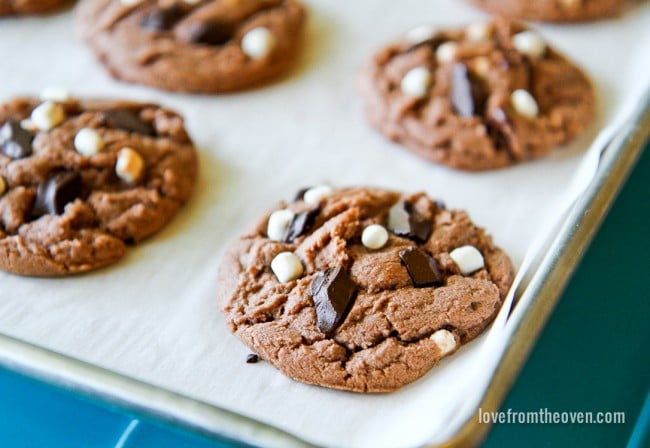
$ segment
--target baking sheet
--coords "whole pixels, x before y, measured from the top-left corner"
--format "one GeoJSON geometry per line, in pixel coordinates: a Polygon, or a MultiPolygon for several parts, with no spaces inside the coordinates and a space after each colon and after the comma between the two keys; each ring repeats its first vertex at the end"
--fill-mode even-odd
{"type": "Polygon", "coordinates": [[[486,17],[457,1],[343,1],[306,1],[311,13],[305,52],[299,67],[291,76],[269,87],[237,95],[206,97],[168,94],[141,87],[124,85],[111,81],[73,34],[70,15],[0,21],[0,97],[7,98],[19,93],[37,93],[49,85],[61,85],[82,96],[116,96],[157,101],[176,108],[186,116],[188,127],[201,151],[201,176],[195,197],[169,227],[110,268],[71,279],[27,279],[0,273],[0,331],[54,350],[270,423],[315,443],[330,446],[412,446],[432,439],[449,419],[452,386],[480,368],[476,365],[484,337],[469,345],[419,381],[393,394],[364,396],[294,383],[266,364],[248,365],[243,362],[248,350],[228,333],[215,303],[216,269],[224,250],[248,223],[281,198],[290,198],[298,187],[328,180],[338,185],[369,184],[405,190],[424,190],[445,200],[450,207],[467,209],[476,223],[486,226],[519,267],[531,243],[563,205],[579,165],[602,125],[622,117],[650,83],[650,7],[639,7],[620,19],[585,25],[541,27],[550,42],[579,62],[594,79],[600,98],[599,122],[571,146],[543,160],[492,173],[466,174],[427,164],[378,136],[364,121],[355,82],[359,69],[379,46],[416,24],[431,22],[447,26],[486,17]]]}

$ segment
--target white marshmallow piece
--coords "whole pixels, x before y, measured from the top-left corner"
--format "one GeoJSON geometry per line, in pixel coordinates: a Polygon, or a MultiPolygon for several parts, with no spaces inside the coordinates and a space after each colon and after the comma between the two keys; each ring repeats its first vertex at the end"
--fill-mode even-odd
{"type": "Polygon", "coordinates": [[[424,67],[415,67],[407,72],[406,75],[402,78],[400,86],[403,93],[408,96],[414,98],[423,98],[428,94],[432,83],[432,77],[430,71],[424,67]]]}
{"type": "Polygon", "coordinates": [[[144,169],[144,161],[140,155],[136,151],[129,147],[125,147],[119,151],[115,168],[115,172],[119,178],[129,183],[136,183],[140,178],[144,169]]]}
{"type": "Polygon", "coordinates": [[[517,51],[533,59],[537,59],[543,56],[546,51],[546,44],[543,38],[536,32],[531,30],[527,30],[514,35],[512,38],[513,45],[517,51]]]}
{"type": "Polygon", "coordinates": [[[523,89],[518,89],[512,92],[510,100],[513,107],[518,114],[527,118],[532,119],[537,117],[539,113],[539,108],[537,102],[530,92],[523,89]]]}
{"type": "Polygon", "coordinates": [[[468,25],[465,31],[466,38],[471,41],[475,42],[479,42],[488,39],[492,33],[492,29],[490,24],[482,22],[478,22],[468,25]]]}
{"type": "Polygon", "coordinates": [[[457,51],[457,43],[449,41],[441,44],[436,50],[436,58],[439,64],[444,64],[450,63],[455,60],[457,51]]]}
{"type": "Polygon", "coordinates": [[[20,125],[22,128],[28,131],[33,132],[37,132],[38,128],[31,119],[27,118],[22,120],[21,119],[20,125]]]}
{"type": "Polygon", "coordinates": [[[63,102],[71,99],[71,94],[65,89],[60,87],[53,86],[45,88],[41,93],[40,98],[43,101],[48,101],[63,102]]]}
{"type": "Polygon", "coordinates": [[[362,233],[361,241],[364,246],[370,249],[379,249],[385,246],[388,240],[389,236],[388,232],[384,226],[378,224],[374,224],[365,228],[362,233]]]}
{"type": "Polygon", "coordinates": [[[0,178],[0,197],[6,192],[7,188],[7,184],[5,180],[1,175],[0,178]]]}
{"type": "Polygon", "coordinates": [[[74,140],[74,145],[77,152],[88,157],[95,155],[103,150],[105,144],[103,139],[98,132],[91,128],[82,128],[77,133],[74,140]]]}
{"type": "Polygon", "coordinates": [[[276,41],[274,36],[267,28],[261,27],[257,27],[246,33],[242,39],[241,46],[244,53],[252,59],[259,59],[268,56],[275,46],[276,41]]]}
{"type": "Polygon", "coordinates": [[[321,200],[329,196],[333,193],[333,189],[328,185],[320,185],[309,189],[304,193],[303,198],[304,201],[309,204],[320,204],[321,200]]]}
{"type": "Polygon", "coordinates": [[[484,56],[480,56],[475,58],[474,58],[472,66],[473,69],[476,74],[483,78],[487,78],[491,68],[491,63],[489,58],[484,56]]]}
{"type": "Polygon", "coordinates": [[[467,245],[455,249],[449,254],[452,259],[457,265],[463,276],[464,275],[468,275],[484,267],[484,260],[480,251],[473,246],[467,245]]]}
{"type": "Polygon", "coordinates": [[[431,39],[435,36],[436,32],[436,28],[432,26],[428,25],[420,25],[410,30],[406,33],[404,37],[407,43],[413,45],[417,45],[421,43],[425,42],[431,39]]]}
{"type": "Polygon", "coordinates": [[[283,241],[287,230],[289,227],[295,215],[295,213],[287,209],[274,211],[269,217],[267,225],[267,234],[268,238],[274,241],[283,241]]]}
{"type": "Polygon", "coordinates": [[[48,131],[59,125],[65,118],[65,112],[62,106],[52,101],[45,101],[33,110],[30,119],[39,130],[44,131],[48,131]]]}
{"type": "Polygon", "coordinates": [[[433,333],[430,338],[438,347],[443,357],[444,356],[453,351],[456,347],[457,343],[453,333],[445,329],[441,329],[433,333]]]}
{"type": "Polygon", "coordinates": [[[302,276],[304,269],[300,260],[297,256],[290,252],[282,252],[275,256],[271,263],[271,268],[279,282],[284,283],[294,280],[302,276]]]}
{"type": "Polygon", "coordinates": [[[143,0],[120,0],[121,3],[126,6],[134,6],[140,3],[143,0]]]}

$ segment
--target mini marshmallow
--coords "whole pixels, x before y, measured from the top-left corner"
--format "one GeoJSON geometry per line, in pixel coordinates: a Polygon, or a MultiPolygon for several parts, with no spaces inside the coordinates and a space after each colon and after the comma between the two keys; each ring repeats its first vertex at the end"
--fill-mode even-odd
{"type": "Polygon", "coordinates": [[[43,101],[48,101],[63,102],[69,100],[71,97],[70,93],[65,89],[60,87],[52,86],[46,88],[41,92],[40,99],[43,101]]]}
{"type": "Polygon", "coordinates": [[[267,236],[274,241],[283,241],[287,230],[289,227],[295,215],[295,213],[287,209],[274,211],[269,217],[267,227],[267,236]]]}
{"type": "Polygon", "coordinates": [[[65,112],[62,106],[52,101],[45,101],[33,110],[30,117],[31,120],[38,129],[42,131],[47,131],[59,125],[65,118],[65,112]]]}
{"type": "Polygon", "coordinates": [[[7,184],[5,180],[1,175],[0,178],[0,197],[6,192],[7,188],[7,184]]]}
{"type": "Polygon", "coordinates": [[[83,128],[77,132],[74,141],[74,145],[77,152],[85,156],[92,156],[102,151],[105,145],[104,140],[98,132],[91,128],[83,128]]]}
{"type": "Polygon", "coordinates": [[[519,52],[528,56],[534,59],[540,58],[546,51],[546,44],[543,38],[536,32],[531,30],[527,30],[514,35],[512,38],[513,45],[519,52]]]}
{"type": "Polygon", "coordinates": [[[436,58],[439,64],[444,64],[449,63],[453,61],[456,57],[457,49],[458,45],[454,42],[450,41],[440,44],[436,50],[436,58]]]}
{"type": "Polygon", "coordinates": [[[560,0],[559,2],[561,6],[562,6],[569,9],[581,7],[582,5],[582,0],[560,0]]]}
{"type": "Polygon", "coordinates": [[[435,36],[436,32],[436,28],[432,26],[428,25],[420,25],[410,30],[406,33],[404,37],[407,42],[412,45],[417,45],[421,43],[425,42],[431,39],[435,36]]]}
{"type": "Polygon", "coordinates": [[[364,246],[370,249],[380,249],[387,243],[389,236],[388,232],[384,226],[376,224],[374,224],[365,228],[362,233],[361,241],[364,246]]]}
{"type": "Polygon", "coordinates": [[[512,106],[519,115],[532,119],[537,117],[539,113],[539,108],[537,103],[535,99],[528,91],[522,89],[518,89],[511,93],[511,98],[510,98],[512,106]]]}
{"type": "Polygon", "coordinates": [[[484,56],[480,56],[475,58],[474,58],[472,66],[474,72],[482,78],[486,78],[490,71],[491,67],[491,63],[488,57],[484,56]]]}
{"type": "Polygon", "coordinates": [[[129,147],[125,147],[119,151],[115,169],[115,171],[119,178],[129,183],[136,183],[140,178],[144,169],[144,161],[140,155],[136,151],[129,147]]]}
{"type": "Polygon", "coordinates": [[[468,40],[475,42],[483,41],[489,38],[492,32],[491,24],[481,22],[471,24],[466,28],[465,33],[468,40]]]}
{"type": "Polygon", "coordinates": [[[403,93],[409,97],[418,98],[424,97],[428,94],[432,81],[432,76],[428,69],[424,67],[415,67],[407,72],[405,76],[402,78],[400,86],[403,93]]]}
{"type": "Polygon", "coordinates": [[[457,344],[454,335],[449,331],[445,329],[441,329],[433,333],[430,338],[438,347],[443,357],[455,349],[457,344]]]}
{"type": "Polygon", "coordinates": [[[143,0],[120,0],[121,3],[126,6],[133,6],[138,4],[143,0]]]}
{"type": "Polygon", "coordinates": [[[257,27],[246,33],[242,39],[241,44],[242,49],[245,54],[252,59],[259,59],[264,57],[271,53],[271,52],[275,46],[275,38],[271,32],[267,28],[261,27],[257,27]]]}
{"type": "Polygon", "coordinates": [[[452,259],[457,265],[463,275],[468,275],[484,267],[484,260],[480,251],[473,246],[467,245],[455,249],[449,254],[452,259]]]}
{"type": "Polygon", "coordinates": [[[304,268],[299,258],[291,252],[282,252],[275,256],[271,263],[271,269],[279,281],[283,283],[297,279],[303,274],[304,268]]]}
{"type": "Polygon", "coordinates": [[[31,119],[28,118],[26,119],[21,120],[20,125],[22,128],[28,131],[33,132],[37,132],[38,128],[35,124],[31,119]]]}
{"type": "Polygon", "coordinates": [[[320,185],[309,189],[304,193],[303,198],[304,201],[309,204],[320,204],[321,200],[329,196],[333,193],[333,189],[328,185],[320,185]]]}

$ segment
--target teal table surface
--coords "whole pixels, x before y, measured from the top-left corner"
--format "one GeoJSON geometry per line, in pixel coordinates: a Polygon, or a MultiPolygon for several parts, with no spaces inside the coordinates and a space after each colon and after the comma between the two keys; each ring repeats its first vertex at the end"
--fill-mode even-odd
{"type": "MultiPolygon", "coordinates": [[[[551,412],[625,412],[625,423],[619,424],[495,424],[484,444],[486,448],[519,447],[525,443],[525,447],[650,447],[649,423],[650,415],[650,282],[650,219],[650,152],[647,148],[576,272],[502,407],[505,412],[537,411],[542,407],[551,412]]],[[[217,441],[159,422],[132,415],[119,408],[78,396],[28,377],[0,369],[0,447],[48,447],[52,448],[101,447],[184,447],[193,448],[238,446],[224,441],[217,441]]]]}

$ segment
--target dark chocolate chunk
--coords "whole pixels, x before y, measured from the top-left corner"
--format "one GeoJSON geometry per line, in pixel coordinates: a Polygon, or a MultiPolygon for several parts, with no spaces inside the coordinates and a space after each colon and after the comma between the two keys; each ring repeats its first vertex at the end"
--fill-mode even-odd
{"type": "Polygon", "coordinates": [[[505,151],[513,161],[518,159],[512,147],[511,138],[513,138],[513,132],[506,113],[502,108],[498,108],[492,111],[491,115],[486,122],[486,127],[489,137],[492,139],[495,149],[505,151]]]}
{"type": "Polygon", "coordinates": [[[83,191],[83,184],[80,174],[76,172],[59,172],[49,178],[38,186],[36,199],[32,211],[32,216],[35,218],[48,214],[58,215],[63,213],[66,205],[81,196],[83,191]]]}
{"type": "Polygon", "coordinates": [[[293,203],[294,202],[295,202],[303,200],[305,193],[312,187],[304,187],[306,188],[302,188],[299,190],[298,191],[294,197],[293,203]]]}
{"type": "Polygon", "coordinates": [[[178,4],[174,4],[170,6],[162,8],[157,8],[146,15],[142,20],[140,24],[141,28],[157,31],[166,31],[171,29],[177,22],[181,20],[186,10],[178,4]]]}
{"type": "Polygon", "coordinates": [[[27,157],[32,154],[32,146],[31,144],[34,137],[32,133],[22,128],[19,121],[13,120],[8,120],[0,129],[0,153],[12,159],[19,159],[27,157]]]}
{"type": "Polygon", "coordinates": [[[433,224],[431,220],[427,219],[415,210],[412,204],[406,201],[401,201],[394,206],[389,210],[388,226],[391,231],[398,236],[404,236],[422,243],[427,241],[432,231],[433,224]]]}
{"type": "Polygon", "coordinates": [[[259,360],[259,356],[256,354],[248,354],[246,358],[246,363],[251,364],[257,363],[259,360]]]}
{"type": "Polygon", "coordinates": [[[487,97],[486,91],[482,81],[471,74],[463,63],[456,63],[452,70],[452,80],[450,98],[454,109],[457,114],[462,117],[470,117],[483,114],[487,97]]]}
{"type": "Polygon", "coordinates": [[[316,309],[318,330],[325,334],[331,334],[344,317],[353,300],[357,287],[351,278],[342,267],[338,267],[317,273],[310,286],[310,290],[316,309]]]}
{"type": "Polygon", "coordinates": [[[111,109],[113,110],[108,110],[103,113],[104,119],[109,126],[127,131],[150,136],[155,136],[156,132],[152,124],[141,119],[137,113],[128,109],[111,109]]]}
{"type": "Polygon", "coordinates": [[[411,279],[413,286],[419,288],[438,284],[442,284],[443,279],[437,266],[435,259],[428,254],[416,248],[411,248],[400,251],[399,255],[401,262],[405,267],[411,279]]]}
{"type": "Polygon", "coordinates": [[[222,45],[231,40],[234,34],[234,30],[230,25],[213,21],[209,22],[194,22],[189,26],[183,35],[183,39],[187,42],[192,43],[211,45],[222,45]]]}
{"type": "Polygon", "coordinates": [[[320,208],[315,208],[295,215],[287,229],[284,239],[284,242],[291,243],[296,239],[310,230],[314,223],[316,218],[320,212],[320,208]]]}
{"type": "Polygon", "coordinates": [[[462,117],[470,117],[474,115],[475,111],[475,107],[472,95],[472,87],[467,68],[464,64],[458,63],[453,66],[452,72],[451,97],[452,104],[456,113],[462,117]]]}

